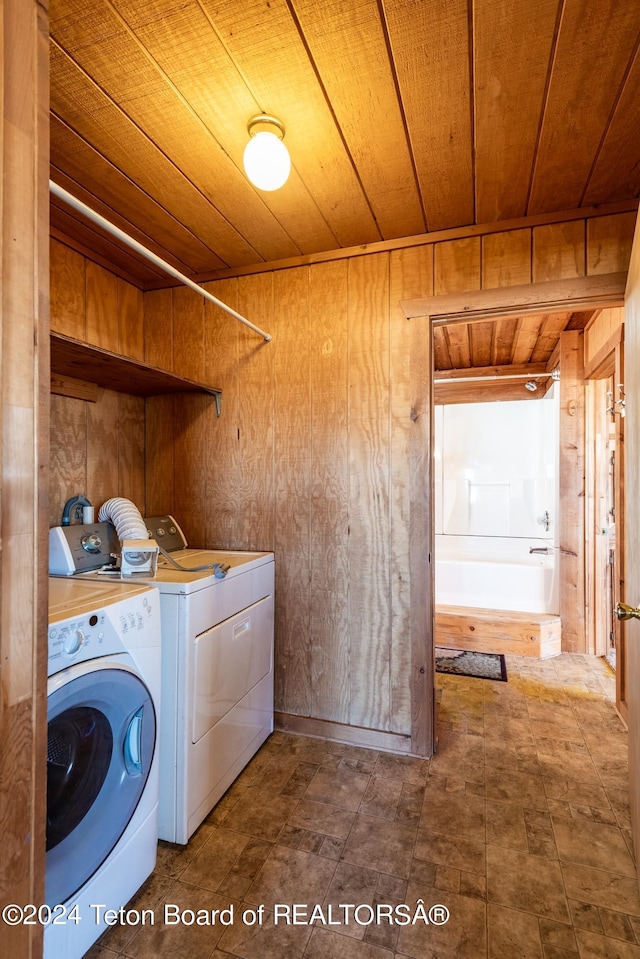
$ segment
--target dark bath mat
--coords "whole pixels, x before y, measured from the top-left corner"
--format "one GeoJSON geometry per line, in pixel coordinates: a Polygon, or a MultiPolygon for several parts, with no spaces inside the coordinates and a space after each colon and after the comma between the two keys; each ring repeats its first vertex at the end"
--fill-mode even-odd
{"type": "Polygon", "coordinates": [[[506,664],[504,655],[437,647],[435,652],[436,666],[436,672],[474,677],[506,682],[507,678],[506,664]]]}

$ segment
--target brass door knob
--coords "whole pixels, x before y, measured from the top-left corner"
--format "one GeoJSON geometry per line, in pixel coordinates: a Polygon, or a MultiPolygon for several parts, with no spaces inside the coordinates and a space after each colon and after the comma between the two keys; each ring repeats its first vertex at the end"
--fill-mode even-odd
{"type": "Polygon", "coordinates": [[[627,620],[632,618],[636,618],[640,619],[640,608],[635,608],[624,603],[617,603],[615,610],[616,615],[619,620],[627,620]]]}

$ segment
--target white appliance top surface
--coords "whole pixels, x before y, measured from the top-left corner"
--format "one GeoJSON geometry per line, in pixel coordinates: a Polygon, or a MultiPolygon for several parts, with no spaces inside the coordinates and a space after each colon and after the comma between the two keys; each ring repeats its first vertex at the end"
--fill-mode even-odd
{"type": "MultiPolygon", "coordinates": [[[[120,581],[106,581],[96,582],[80,577],[49,577],[49,623],[57,622],[75,615],[91,612],[99,608],[130,598],[133,594],[131,585],[126,585],[120,581]]],[[[138,582],[134,584],[136,594],[151,591],[152,585],[138,582]]]]}
{"type": "Polygon", "coordinates": [[[115,584],[128,584],[125,588],[138,584],[146,584],[158,587],[162,593],[192,593],[240,575],[262,565],[273,561],[273,552],[221,550],[186,548],[170,553],[171,557],[180,564],[189,567],[189,571],[182,571],[174,568],[160,554],[156,576],[147,578],[143,575],[123,576],[118,572],[99,571],[77,574],[72,578],[72,582],[92,580],[115,584]],[[192,567],[213,563],[228,564],[230,568],[225,577],[217,579],[212,569],[196,571],[192,567]]]}

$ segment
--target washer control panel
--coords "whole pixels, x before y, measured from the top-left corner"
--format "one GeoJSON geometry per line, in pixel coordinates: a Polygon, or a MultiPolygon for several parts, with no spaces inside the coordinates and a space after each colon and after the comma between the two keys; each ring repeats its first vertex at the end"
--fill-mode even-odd
{"type": "Polygon", "coordinates": [[[149,589],[140,595],[132,596],[90,611],[77,613],[49,624],[48,631],[48,676],[75,663],[123,652],[134,647],[154,644],[149,635],[151,630],[159,630],[159,603],[157,590],[149,589]]]}

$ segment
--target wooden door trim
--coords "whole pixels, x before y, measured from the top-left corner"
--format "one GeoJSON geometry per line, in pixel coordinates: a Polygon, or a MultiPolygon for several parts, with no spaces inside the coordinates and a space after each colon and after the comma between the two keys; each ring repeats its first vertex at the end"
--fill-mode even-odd
{"type": "Polygon", "coordinates": [[[412,420],[416,428],[412,434],[410,482],[410,545],[412,685],[412,752],[427,756],[431,754],[435,742],[434,693],[434,657],[435,613],[433,565],[434,537],[431,453],[433,440],[433,326],[448,323],[466,323],[528,312],[553,312],[621,305],[624,301],[626,273],[616,273],[558,281],[548,281],[519,286],[427,297],[402,301],[401,306],[409,320],[425,320],[429,324],[427,335],[419,321],[411,338],[410,370],[412,397],[412,420]],[[428,494],[425,500],[425,476],[429,477],[428,494]],[[425,371],[425,354],[429,359],[425,371]]]}
{"type": "Polygon", "coordinates": [[[524,285],[420,298],[402,301],[401,306],[409,320],[429,317],[432,326],[447,324],[480,322],[512,315],[531,313],[594,309],[622,305],[627,273],[613,273],[587,277],[531,283],[524,285]]]}

